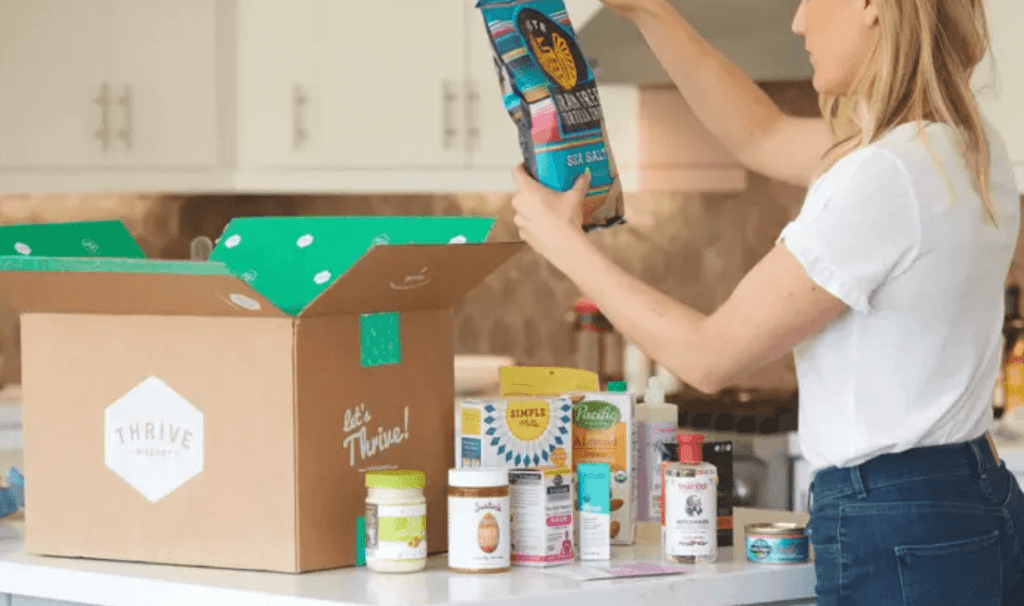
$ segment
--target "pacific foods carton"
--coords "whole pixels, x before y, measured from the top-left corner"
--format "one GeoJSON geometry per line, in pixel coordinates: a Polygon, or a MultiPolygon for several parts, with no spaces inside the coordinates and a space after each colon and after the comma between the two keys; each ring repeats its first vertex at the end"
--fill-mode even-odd
{"type": "Polygon", "coordinates": [[[574,562],[573,537],[573,473],[567,468],[549,468],[545,469],[515,469],[509,471],[509,485],[511,520],[511,560],[514,565],[544,567],[570,563],[574,562]]]}
{"type": "Polygon", "coordinates": [[[522,247],[517,243],[483,244],[493,221],[476,218],[362,217],[236,219],[226,227],[209,262],[147,260],[120,222],[0,227],[0,286],[0,299],[21,312],[26,493],[26,551],[39,554],[294,572],[353,565],[357,557],[357,529],[365,503],[364,472],[369,469],[408,468],[426,472],[428,550],[433,553],[446,551],[446,475],[454,454],[450,441],[454,395],[451,308],[462,296],[522,247]]]}
{"type": "Polygon", "coordinates": [[[637,485],[637,460],[635,426],[635,403],[632,394],[613,392],[583,393],[582,400],[575,404],[573,411],[573,460],[575,465],[582,463],[607,463],[611,469],[611,518],[610,533],[612,544],[623,545],[632,544],[636,538],[636,520],[638,504],[637,485]]]}

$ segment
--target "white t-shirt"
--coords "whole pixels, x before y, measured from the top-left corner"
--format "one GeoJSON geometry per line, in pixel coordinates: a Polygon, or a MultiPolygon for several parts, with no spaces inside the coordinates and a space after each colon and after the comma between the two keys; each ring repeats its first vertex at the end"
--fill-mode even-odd
{"type": "Polygon", "coordinates": [[[1020,204],[1011,163],[1001,138],[989,127],[992,162],[992,196],[997,212],[998,228],[985,219],[982,202],[972,186],[969,171],[958,150],[953,129],[942,123],[929,123],[924,129],[937,159],[949,178],[945,180],[921,141],[916,123],[900,125],[876,142],[845,156],[811,186],[799,216],[784,228],[779,238],[803,265],[810,278],[851,308],[794,349],[799,387],[799,434],[803,453],[814,471],[824,467],[857,465],[877,455],[976,438],[991,428],[992,398],[1000,356],[1005,281],[1017,239],[1020,222],[1020,204]]]}

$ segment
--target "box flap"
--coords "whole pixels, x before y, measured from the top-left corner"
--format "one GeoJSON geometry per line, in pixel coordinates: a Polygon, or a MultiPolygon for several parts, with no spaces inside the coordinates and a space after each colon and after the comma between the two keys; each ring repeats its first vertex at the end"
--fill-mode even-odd
{"type": "Polygon", "coordinates": [[[58,257],[107,257],[144,258],[145,254],[120,221],[98,221],[96,222],[76,222],[45,224],[33,224],[11,225],[0,227],[0,255],[12,255],[58,257]]]}
{"type": "Polygon", "coordinates": [[[175,315],[265,317],[283,317],[288,316],[234,275],[221,263],[102,258],[0,257],[0,301],[21,312],[175,315]]]}
{"type": "Polygon", "coordinates": [[[337,217],[266,217],[234,219],[228,224],[211,255],[211,260],[223,262],[233,272],[262,293],[279,308],[296,316],[347,271],[373,247],[381,245],[478,243],[486,240],[495,220],[483,217],[341,216],[337,217]]]}
{"type": "Polygon", "coordinates": [[[423,245],[375,247],[312,303],[301,315],[311,317],[353,313],[370,313],[384,311],[406,311],[450,308],[488,275],[522,249],[526,244],[519,242],[431,246],[423,245]]]}

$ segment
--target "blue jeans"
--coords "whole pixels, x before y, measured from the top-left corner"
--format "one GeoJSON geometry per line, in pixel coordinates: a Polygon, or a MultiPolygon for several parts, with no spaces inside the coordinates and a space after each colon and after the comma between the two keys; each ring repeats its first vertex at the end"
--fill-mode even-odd
{"type": "Polygon", "coordinates": [[[902,453],[881,455],[856,467],[826,468],[816,474],[811,487],[812,509],[808,530],[815,552],[816,590],[818,606],[1024,606],[1024,492],[1002,462],[997,468],[985,435],[969,442],[913,449],[902,453]]]}

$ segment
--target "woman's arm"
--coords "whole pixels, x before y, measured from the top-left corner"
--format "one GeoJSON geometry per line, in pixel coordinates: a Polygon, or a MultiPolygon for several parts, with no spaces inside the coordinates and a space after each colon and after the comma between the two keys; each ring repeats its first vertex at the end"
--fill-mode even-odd
{"type": "Polygon", "coordinates": [[[717,392],[735,375],[778,358],[802,340],[814,334],[847,309],[845,304],[810,279],[803,267],[784,245],[778,245],[744,277],[727,301],[710,316],[703,315],[634,278],[600,252],[580,229],[579,205],[590,183],[586,175],[567,193],[554,192],[533,180],[521,165],[513,172],[521,191],[511,200],[517,212],[515,221],[523,240],[575,283],[585,295],[593,301],[623,335],[638,345],[644,352],[673,371],[682,380],[706,393],[717,392]]]}
{"type": "Polygon", "coordinates": [[[607,5],[633,21],[697,117],[749,169],[789,183],[808,186],[820,167],[824,155],[834,142],[823,119],[787,116],[746,74],[710,44],[666,0],[601,0],[607,5]]]}

